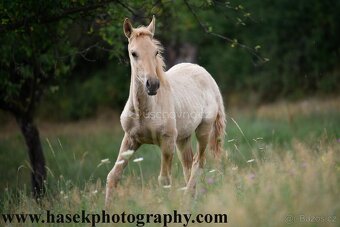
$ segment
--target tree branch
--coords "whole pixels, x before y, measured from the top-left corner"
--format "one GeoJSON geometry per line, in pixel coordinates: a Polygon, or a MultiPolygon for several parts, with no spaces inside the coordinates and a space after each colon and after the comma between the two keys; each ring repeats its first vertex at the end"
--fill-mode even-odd
{"type": "Polygon", "coordinates": [[[46,24],[58,21],[68,16],[80,13],[81,12],[86,12],[100,8],[105,6],[105,5],[118,1],[116,0],[106,0],[108,1],[103,1],[95,4],[82,6],[83,7],[71,8],[66,10],[60,14],[58,15],[53,15],[49,17],[38,18],[36,17],[26,18],[20,21],[13,23],[5,25],[1,25],[0,28],[0,32],[2,32],[11,31],[22,27],[28,24],[33,23],[42,24],[46,24]]]}
{"type": "Polygon", "coordinates": [[[219,38],[224,40],[228,42],[236,45],[244,49],[254,56],[258,59],[259,59],[261,63],[264,63],[268,61],[269,60],[263,57],[259,54],[257,52],[255,49],[248,46],[244,44],[237,42],[234,40],[230,38],[217,33],[213,32],[208,29],[206,25],[203,24],[194,10],[191,6],[187,1],[188,0],[183,0],[185,4],[195,19],[196,21],[204,31],[204,32],[208,34],[219,38]]]}
{"type": "Polygon", "coordinates": [[[127,5],[118,0],[117,1],[117,3],[127,10],[134,16],[136,16],[137,15],[133,9],[127,5]]]}

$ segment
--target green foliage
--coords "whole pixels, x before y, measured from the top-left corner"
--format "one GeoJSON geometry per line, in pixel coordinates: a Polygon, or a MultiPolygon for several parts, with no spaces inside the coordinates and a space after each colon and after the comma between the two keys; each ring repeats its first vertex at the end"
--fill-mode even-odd
{"type": "MultiPolygon", "coordinates": [[[[32,112],[42,93],[46,86],[54,84],[59,78],[66,74],[73,65],[73,58],[61,58],[70,52],[73,48],[68,41],[68,37],[63,34],[72,21],[67,18],[53,22],[53,18],[57,16],[60,10],[60,7],[52,7],[55,1],[2,1],[1,7],[0,17],[3,18],[1,26],[2,34],[0,38],[1,45],[0,50],[0,63],[1,67],[0,74],[1,81],[0,88],[1,99],[7,106],[14,107],[16,114],[22,114],[32,112]]],[[[63,1],[60,4],[67,2],[63,1]]]]}
{"type": "Polygon", "coordinates": [[[99,70],[92,70],[84,71],[82,75],[78,73],[78,76],[68,80],[70,81],[59,88],[56,92],[50,92],[43,100],[40,111],[39,110],[41,116],[61,120],[77,120],[83,118],[89,117],[97,113],[98,108],[103,107],[117,109],[124,105],[128,97],[130,76],[127,65],[116,62],[115,64],[111,64],[103,69],[99,70]],[[90,77],[85,80],[81,80],[81,77],[90,77]],[[69,98],[71,97],[77,97],[75,98],[69,98]]]}
{"type": "Polygon", "coordinates": [[[212,23],[214,32],[225,35],[231,39],[229,45],[223,40],[214,38],[210,36],[200,36],[200,40],[195,41],[199,47],[199,62],[208,69],[217,80],[223,91],[233,92],[260,93],[262,100],[273,100],[280,97],[300,97],[304,95],[319,93],[330,93],[339,91],[339,71],[337,60],[339,55],[340,47],[335,37],[340,37],[340,29],[336,24],[339,19],[339,13],[340,5],[338,1],[317,2],[301,1],[294,3],[287,1],[274,2],[270,1],[234,1],[226,3],[218,2],[213,6],[202,12],[197,9],[198,15],[202,20],[212,23]],[[239,43],[245,44],[261,54],[265,59],[266,63],[261,63],[257,57],[247,52],[247,48],[242,48],[239,43]]]}
{"type": "Polygon", "coordinates": [[[118,62],[127,62],[126,46],[127,42],[122,31],[122,22],[126,16],[133,20],[135,26],[149,23],[151,16],[155,13],[157,20],[156,36],[164,45],[166,58],[170,48],[176,52],[182,43],[189,43],[197,47],[197,62],[209,70],[227,98],[230,93],[240,93],[247,97],[251,94],[258,94],[261,101],[269,101],[284,97],[295,98],[316,93],[327,94],[338,92],[340,82],[338,61],[340,30],[336,23],[340,20],[339,15],[340,3],[336,0],[320,2],[300,1],[296,3],[287,0],[276,2],[268,1],[236,1],[161,1],[157,2],[125,1],[115,2],[89,11],[81,10],[77,13],[61,17],[64,13],[74,9],[80,9],[102,3],[97,1],[29,1],[24,4],[19,1],[5,1],[0,4],[6,10],[1,11],[2,25],[6,27],[12,24],[19,24],[23,21],[28,21],[27,25],[6,31],[1,38],[1,67],[0,87],[1,95],[7,100],[16,100],[22,97],[21,89],[25,87],[34,73],[32,61],[38,62],[48,80],[40,82],[48,94],[41,109],[44,113],[52,111],[48,103],[54,103],[60,110],[61,116],[55,117],[76,119],[92,115],[99,106],[122,107],[129,83],[129,65],[119,65],[118,62]],[[16,62],[16,68],[20,76],[14,79],[9,74],[10,62],[13,57],[16,62]],[[63,75],[70,75],[70,81],[62,79],[63,75]],[[222,35],[222,39],[213,34],[222,35]]]}
{"type": "MultiPolygon", "coordinates": [[[[64,1],[2,1],[0,14],[1,22],[0,29],[2,33],[0,40],[2,44],[0,48],[0,84],[1,108],[17,115],[34,115],[35,108],[38,104],[43,93],[48,92],[54,93],[58,91],[59,84],[66,81],[64,77],[70,75],[74,66],[81,68],[79,57],[88,60],[88,54],[91,52],[98,60],[102,54],[97,49],[109,51],[109,57],[120,56],[123,50],[123,45],[118,36],[121,32],[121,25],[118,33],[118,25],[117,21],[121,21],[125,12],[124,7],[117,4],[110,5],[111,1],[94,1],[90,0],[78,1],[64,1]],[[94,50],[98,52],[93,54],[94,50]]],[[[85,107],[83,116],[87,116],[89,112],[85,107]]],[[[89,102],[94,103],[98,99],[92,98],[89,102]]],[[[86,84],[85,88],[91,86],[86,84]]]]}

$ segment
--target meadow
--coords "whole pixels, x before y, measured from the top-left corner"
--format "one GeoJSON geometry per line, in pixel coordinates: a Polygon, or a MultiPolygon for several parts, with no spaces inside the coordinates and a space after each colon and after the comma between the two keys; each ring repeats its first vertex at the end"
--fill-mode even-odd
{"type": "MultiPolygon", "coordinates": [[[[158,186],[157,180],[160,164],[160,150],[156,146],[144,145],[135,153],[133,158],[144,158],[140,163],[130,162],[124,173],[123,178],[115,196],[112,212],[147,213],[159,212],[170,213],[174,210],[205,214],[224,213],[228,215],[228,226],[315,226],[339,226],[340,210],[340,97],[324,99],[311,98],[296,102],[283,101],[272,104],[239,108],[227,106],[227,128],[224,153],[221,166],[208,154],[205,172],[197,189],[197,198],[187,206],[183,206],[184,194],[181,188],[185,186],[181,165],[176,155],[174,159],[171,188],[162,188],[158,186]]],[[[109,111],[105,111],[92,119],[70,122],[58,123],[38,121],[47,164],[48,176],[46,197],[37,203],[30,195],[30,167],[23,139],[13,121],[1,126],[0,137],[0,191],[1,213],[41,213],[48,209],[56,213],[75,213],[84,209],[90,212],[100,212],[104,207],[105,182],[107,174],[114,164],[123,134],[119,122],[119,114],[109,111]]],[[[47,226],[36,224],[12,224],[8,226],[47,226]]],[[[208,224],[189,223],[189,226],[207,226],[208,224]]],[[[134,224],[115,224],[115,226],[137,226],[134,224]]],[[[67,226],[82,226],[79,224],[68,224],[67,226]]],[[[1,218],[0,225],[6,225],[1,218]]],[[[168,226],[179,226],[173,223],[168,226]]]]}

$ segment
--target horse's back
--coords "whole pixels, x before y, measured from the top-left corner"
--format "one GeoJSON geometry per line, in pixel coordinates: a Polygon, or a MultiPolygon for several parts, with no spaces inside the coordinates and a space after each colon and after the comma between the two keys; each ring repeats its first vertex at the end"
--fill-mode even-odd
{"type": "Polygon", "coordinates": [[[217,84],[210,74],[202,67],[196,64],[186,63],[182,63],[174,66],[167,71],[166,74],[167,79],[171,87],[174,99],[176,111],[178,132],[180,138],[182,133],[184,138],[187,132],[195,130],[202,121],[208,121],[212,122],[215,120],[219,106],[219,100],[221,97],[217,84]]]}
{"type": "Polygon", "coordinates": [[[188,86],[192,89],[198,88],[201,91],[212,90],[219,93],[219,90],[215,81],[211,75],[202,67],[196,64],[188,63],[181,63],[176,65],[175,65],[166,72],[167,78],[173,88],[180,87],[184,85],[188,86]]]}
{"type": "Polygon", "coordinates": [[[179,63],[170,68],[166,73],[166,74],[170,80],[174,77],[191,76],[209,76],[210,74],[202,67],[196,64],[190,63],[179,63]]]}
{"type": "Polygon", "coordinates": [[[198,90],[198,93],[207,92],[212,92],[217,95],[221,95],[219,89],[215,81],[208,71],[202,67],[196,64],[188,63],[181,63],[176,65],[175,65],[166,72],[166,76],[172,88],[175,92],[177,91],[182,92],[179,90],[186,87],[185,91],[187,90],[192,92],[192,90],[198,90]]]}

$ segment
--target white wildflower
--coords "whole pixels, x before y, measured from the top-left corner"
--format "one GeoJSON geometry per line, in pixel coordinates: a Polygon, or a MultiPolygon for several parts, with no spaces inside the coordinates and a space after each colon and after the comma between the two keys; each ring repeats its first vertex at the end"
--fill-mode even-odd
{"type": "Polygon", "coordinates": [[[110,162],[110,161],[107,157],[106,159],[102,159],[98,165],[96,166],[99,167],[104,164],[109,164],[110,162]]]}
{"type": "Polygon", "coordinates": [[[137,162],[135,163],[143,161],[143,158],[141,157],[139,158],[137,158],[132,161],[135,162],[137,162]]]}
{"type": "Polygon", "coordinates": [[[251,159],[247,161],[247,163],[251,163],[255,161],[255,159],[251,159]]]}
{"type": "Polygon", "coordinates": [[[128,158],[133,155],[134,151],[132,150],[128,150],[126,151],[121,153],[121,156],[125,157],[123,158],[128,158]]]}
{"type": "Polygon", "coordinates": [[[110,162],[108,158],[104,159],[103,160],[102,158],[101,163],[105,164],[109,164],[110,162]]]}

